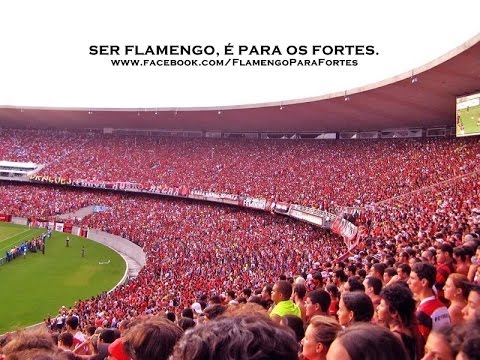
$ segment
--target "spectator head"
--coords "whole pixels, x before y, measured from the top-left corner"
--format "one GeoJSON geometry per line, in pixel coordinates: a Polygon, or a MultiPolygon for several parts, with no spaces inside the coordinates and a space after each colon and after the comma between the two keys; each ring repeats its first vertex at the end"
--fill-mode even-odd
{"type": "Polygon", "coordinates": [[[317,289],[310,292],[306,295],[305,306],[306,315],[307,319],[309,319],[316,315],[327,315],[331,302],[331,298],[328,292],[321,289],[317,289]]]}
{"type": "Polygon", "coordinates": [[[210,321],[215,319],[219,316],[223,314],[225,311],[226,307],[220,304],[214,304],[207,306],[203,312],[206,318],[206,321],[210,321]]]}
{"type": "Polygon", "coordinates": [[[67,330],[71,330],[73,331],[77,330],[77,329],[79,325],[79,321],[78,317],[74,316],[68,316],[65,323],[66,323],[67,329],[67,330]]]}
{"type": "Polygon", "coordinates": [[[71,350],[73,346],[74,341],[74,337],[72,333],[68,332],[62,332],[64,333],[60,333],[58,337],[58,346],[63,349],[67,349],[71,350]]]}
{"type": "Polygon", "coordinates": [[[410,288],[415,296],[417,296],[426,290],[430,289],[431,290],[435,282],[436,276],[436,268],[432,264],[425,262],[420,262],[414,264],[412,268],[408,282],[410,288]]]}
{"type": "Polygon", "coordinates": [[[166,318],[171,321],[174,322],[176,321],[176,317],[174,312],[168,311],[166,314],[166,318]]]}
{"type": "Polygon", "coordinates": [[[183,317],[178,321],[178,325],[185,331],[188,329],[192,328],[196,325],[193,319],[188,317],[183,317]]]}
{"type": "Polygon", "coordinates": [[[463,318],[467,321],[474,321],[475,317],[479,315],[480,309],[480,285],[476,284],[471,285],[470,291],[468,297],[467,305],[462,309],[463,318]]]}
{"type": "Polygon", "coordinates": [[[448,276],[444,288],[444,295],[446,299],[451,301],[455,300],[459,300],[464,301],[468,298],[468,294],[470,290],[470,285],[469,287],[468,279],[465,275],[457,273],[453,273],[448,276]]]}
{"type": "Polygon", "coordinates": [[[322,272],[317,272],[312,275],[312,279],[311,281],[314,285],[316,289],[322,287],[323,283],[323,277],[321,273],[322,272]]]}
{"type": "Polygon", "coordinates": [[[307,290],[305,285],[301,284],[295,284],[293,289],[293,293],[298,299],[303,300],[306,294],[306,292],[307,290]]]}
{"type": "Polygon", "coordinates": [[[306,330],[304,338],[302,342],[303,348],[302,354],[304,358],[309,360],[314,359],[325,359],[327,353],[332,343],[335,339],[337,335],[342,329],[336,320],[330,317],[317,315],[312,318],[309,325],[306,330]]]}
{"type": "Polygon", "coordinates": [[[443,243],[437,248],[436,253],[436,260],[438,264],[442,264],[452,260],[453,254],[453,248],[450,244],[446,243],[443,243]]]}
{"type": "Polygon", "coordinates": [[[193,319],[194,319],[194,316],[192,308],[186,308],[182,310],[181,316],[183,317],[187,317],[193,319]]]}
{"type": "Polygon", "coordinates": [[[123,336],[123,344],[126,354],[135,360],[148,360],[152,359],[167,360],[170,356],[177,341],[181,338],[183,331],[180,327],[165,319],[159,318],[149,318],[134,326],[123,336]]]}
{"type": "Polygon", "coordinates": [[[357,276],[353,276],[349,278],[348,279],[344,286],[344,291],[365,291],[365,287],[357,276]]]}
{"type": "Polygon", "coordinates": [[[295,315],[287,315],[281,318],[280,324],[289,327],[295,334],[297,342],[299,342],[304,338],[305,334],[304,324],[303,320],[299,317],[295,315]]]}
{"type": "Polygon", "coordinates": [[[281,280],[276,282],[273,288],[272,293],[272,300],[273,300],[275,304],[277,304],[282,301],[288,300],[291,298],[292,292],[292,285],[287,281],[285,280],[281,280]]]}
{"type": "Polygon", "coordinates": [[[298,344],[292,330],[284,326],[276,324],[266,317],[256,315],[246,316],[223,317],[213,322],[209,322],[186,333],[176,345],[172,359],[177,360],[229,359],[264,359],[297,360],[298,344]]]}
{"type": "Polygon", "coordinates": [[[416,305],[412,292],[405,283],[395,283],[384,288],[380,293],[381,301],[377,309],[378,319],[382,322],[388,324],[396,322],[401,324],[407,327],[411,326],[414,320],[416,305]]]}
{"type": "Polygon", "coordinates": [[[392,267],[388,267],[387,269],[386,267],[383,278],[383,281],[386,285],[396,274],[397,276],[397,272],[396,269],[392,267]]]}
{"type": "Polygon", "coordinates": [[[374,312],[374,307],[372,301],[369,296],[364,293],[365,292],[358,291],[354,292],[346,292],[342,294],[339,305],[339,309],[337,313],[340,325],[346,326],[350,325],[355,322],[369,322],[373,318],[374,312]]]}
{"type": "Polygon", "coordinates": [[[382,280],[376,277],[370,276],[369,276],[364,280],[365,292],[370,296],[379,295],[383,285],[382,280]]]}
{"type": "Polygon", "coordinates": [[[31,359],[30,354],[43,355],[54,354],[57,349],[57,345],[53,341],[51,335],[46,330],[43,329],[39,330],[26,330],[14,333],[11,339],[3,348],[3,352],[5,359],[14,360],[31,359]]]}
{"type": "Polygon", "coordinates": [[[262,290],[261,297],[262,295],[262,299],[267,300],[271,299],[272,287],[271,285],[265,285],[262,290]]]}
{"type": "Polygon", "coordinates": [[[399,264],[397,267],[397,274],[400,280],[403,281],[407,282],[409,278],[411,272],[411,268],[410,265],[406,264],[399,264]]]}
{"type": "Polygon", "coordinates": [[[455,359],[456,351],[453,346],[455,335],[451,326],[444,326],[439,328],[431,330],[425,345],[425,354],[424,359],[455,359]]]}
{"type": "Polygon", "coordinates": [[[370,275],[378,278],[383,281],[383,277],[385,268],[385,264],[381,263],[375,263],[377,264],[373,264],[370,270],[370,275]]]}
{"type": "Polygon", "coordinates": [[[198,302],[196,302],[191,305],[191,309],[193,310],[193,314],[198,316],[198,315],[202,313],[203,311],[201,304],[198,302]]]}
{"type": "Polygon", "coordinates": [[[242,293],[244,297],[248,299],[252,294],[252,292],[251,288],[247,288],[243,289],[242,293]]]}
{"type": "Polygon", "coordinates": [[[332,344],[327,354],[327,360],[335,360],[339,359],[346,360],[363,360],[367,359],[384,360],[401,360],[408,359],[408,355],[400,339],[389,330],[379,326],[366,323],[356,324],[339,333],[336,339],[332,344]]]}
{"type": "Polygon", "coordinates": [[[99,342],[108,343],[108,344],[113,343],[119,336],[117,335],[119,335],[115,330],[111,329],[105,329],[99,334],[98,339],[99,342]]]}

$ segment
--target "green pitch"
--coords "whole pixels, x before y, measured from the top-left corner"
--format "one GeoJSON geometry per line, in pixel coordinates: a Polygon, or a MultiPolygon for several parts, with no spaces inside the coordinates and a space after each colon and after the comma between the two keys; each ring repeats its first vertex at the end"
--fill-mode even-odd
{"type": "MultiPolygon", "coordinates": [[[[33,253],[27,253],[26,257],[20,256],[8,263],[0,265],[0,334],[10,330],[41,322],[50,314],[53,318],[61,306],[71,307],[77,299],[85,299],[113,288],[123,276],[126,268],[123,258],[114,251],[102,245],[87,239],[69,234],[53,232],[52,237],[46,241],[45,256],[41,252],[33,253]],[[65,237],[70,236],[69,247],[66,247],[65,237]],[[85,246],[85,257],[81,257],[82,247],[85,246]],[[109,261],[109,264],[98,264],[109,261]]],[[[6,251],[23,242],[41,235],[46,229],[30,228],[24,226],[0,223],[0,258],[5,256],[6,251]]]]}
{"type": "MultiPolygon", "coordinates": [[[[470,107],[468,110],[466,109],[459,110],[461,120],[464,126],[464,135],[469,135],[480,134],[480,106],[476,106],[474,107],[470,107]]],[[[458,133],[458,126],[457,129],[457,136],[461,134],[458,133]]]]}

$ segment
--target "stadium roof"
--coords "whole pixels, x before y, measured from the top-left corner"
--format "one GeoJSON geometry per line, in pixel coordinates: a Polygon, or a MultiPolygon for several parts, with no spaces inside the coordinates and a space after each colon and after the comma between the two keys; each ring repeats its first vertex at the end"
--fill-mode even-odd
{"type": "Polygon", "coordinates": [[[216,130],[232,132],[260,131],[265,132],[309,132],[375,130],[401,128],[429,128],[441,126],[454,127],[456,97],[480,91],[480,34],[445,55],[428,64],[390,79],[367,86],[320,97],[285,102],[211,108],[116,109],[38,108],[0,107],[0,126],[6,127],[61,128],[108,128],[194,130],[216,130]]]}

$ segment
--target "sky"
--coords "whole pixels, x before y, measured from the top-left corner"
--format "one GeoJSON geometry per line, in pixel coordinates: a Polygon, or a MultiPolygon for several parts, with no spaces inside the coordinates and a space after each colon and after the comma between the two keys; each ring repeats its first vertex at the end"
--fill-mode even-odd
{"type": "Polygon", "coordinates": [[[271,102],[280,103],[338,92],[374,83],[410,71],[431,61],[459,46],[480,33],[480,1],[454,1],[406,0],[401,2],[348,0],[340,1],[287,1],[283,0],[205,1],[161,1],[88,0],[75,2],[54,0],[32,1],[3,1],[0,7],[0,106],[37,107],[124,108],[142,109],[155,108],[223,107],[271,102]],[[202,54],[180,55],[144,55],[148,46],[166,48],[171,52],[181,46],[195,46],[205,52],[214,49],[213,55],[202,54]],[[365,46],[372,46],[373,55],[347,54],[340,55],[322,54],[321,48],[354,45],[365,51],[365,46]],[[158,61],[179,61],[230,60],[227,66],[159,66],[158,61]],[[287,66],[246,66],[247,61],[287,61],[295,64],[287,66]],[[90,47],[104,45],[107,53],[118,48],[118,54],[91,55],[90,47]],[[113,66],[112,60],[138,60],[142,66],[113,66]],[[327,66],[335,60],[356,65],[327,66]],[[305,67],[306,60],[322,64],[305,67]],[[260,56],[261,45],[270,50],[260,56]],[[127,46],[139,49],[126,54],[127,46]],[[225,45],[232,45],[231,50],[227,53],[225,45]],[[305,54],[293,53],[303,49],[305,54]]]}

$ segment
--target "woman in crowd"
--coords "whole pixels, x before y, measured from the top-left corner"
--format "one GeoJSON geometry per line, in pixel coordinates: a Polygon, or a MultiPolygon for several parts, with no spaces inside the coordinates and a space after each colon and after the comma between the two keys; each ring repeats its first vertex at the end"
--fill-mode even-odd
{"type": "Polygon", "coordinates": [[[464,322],[462,310],[467,304],[467,300],[469,291],[468,280],[466,276],[462,274],[457,273],[453,273],[448,276],[444,288],[444,295],[446,299],[450,301],[450,306],[448,307],[448,311],[450,316],[452,325],[458,325],[464,322]]]}
{"type": "Polygon", "coordinates": [[[330,346],[335,339],[337,335],[342,329],[335,319],[329,317],[317,315],[312,318],[308,327],[305,333],[305,336],[302,342],[303,348],[302,354],[304,359],[309,360],[324,360],[330,347],[330,346]]]}
{"type": "Polygon", "coordinates": [[[339,309],[337,313],[339,322],[343,326],[349,326],[356,322],[369,322],[372,320],[374,313],[374,307],[372,301],[368,295],[363,292],[359,291],[353,292],[347,292],[343,293],[340,299],[339,305],[339,309]]]}
{"type": "Polygon", "coordinates": [[[390,331],[380,326],[366,323],[360,323],[354,325],[339,333],[336,339],[331,345],[326,358],[328,360],[408,360],[409,357],[401,341],[390,331]]]}
{"type": "Polygon", "coordinates": [[[402,283],[395,283],[384,288],[380,294],[381,301],[377,309],[377,314],[379,323],[390,329],[402,342],[408,353],[410,360],[420,359],[423,355],[424,347],[424,341],[418,330],[415,313],[416,307],[412,292],[407,286],[402,283]]]}

